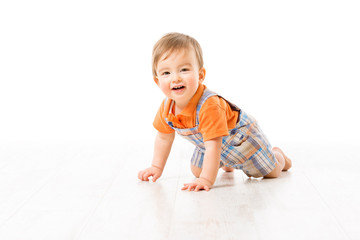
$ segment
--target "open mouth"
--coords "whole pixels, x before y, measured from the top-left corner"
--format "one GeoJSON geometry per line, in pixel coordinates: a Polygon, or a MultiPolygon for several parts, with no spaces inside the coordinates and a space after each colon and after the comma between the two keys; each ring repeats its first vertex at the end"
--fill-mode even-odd
{"type": "Polygon", "coordinates": [[[185,88],[184,86],[175,86],[177,87],[173,87],[172,90],[179,90],[185,88]]]}

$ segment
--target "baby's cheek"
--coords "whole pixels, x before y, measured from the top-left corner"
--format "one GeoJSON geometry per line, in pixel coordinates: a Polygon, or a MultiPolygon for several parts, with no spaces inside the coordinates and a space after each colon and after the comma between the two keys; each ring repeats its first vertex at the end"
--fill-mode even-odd
{"type": "Polygon", "coordinates": [[[164,84],[162,84],[161,86],[160,84],[160,89],[163,93],[167,95],[168,93],[169,95],[170,89],[169,91],[169,87],[164,84]]]}

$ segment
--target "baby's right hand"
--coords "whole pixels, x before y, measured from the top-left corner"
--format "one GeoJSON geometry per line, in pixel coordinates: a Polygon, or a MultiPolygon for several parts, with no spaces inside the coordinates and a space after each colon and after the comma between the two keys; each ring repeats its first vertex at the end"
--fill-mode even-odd
{"type": "Polygon", "coordinates": [[[152,176],[152,181],[155,182],[162,174],[162,170],[160,168],[152,166],[153,167],[146,168],[148,169],[143,170],[138,173],[138,178],[143,181],[149,181],[149,177],[152,176]]]}

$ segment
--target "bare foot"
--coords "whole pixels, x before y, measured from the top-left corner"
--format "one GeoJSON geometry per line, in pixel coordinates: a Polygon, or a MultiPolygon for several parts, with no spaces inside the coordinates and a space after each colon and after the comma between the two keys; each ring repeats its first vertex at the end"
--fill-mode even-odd
{"type": "Polygon", "coordinates": [[[224,166],[224,167],[221,168],[226,172],[233,172],[234,170],[234,168],[224,166]]]}
{"type": "Polygon", "coordinates": [[[285,160],[285,165],[282,171],[286,171],[292,167],[292,163],[291,159],[286,156],[282,150],[278,147],[273,147],[273,149],[271,150],[279,152],[284,158],[285,160]]]}

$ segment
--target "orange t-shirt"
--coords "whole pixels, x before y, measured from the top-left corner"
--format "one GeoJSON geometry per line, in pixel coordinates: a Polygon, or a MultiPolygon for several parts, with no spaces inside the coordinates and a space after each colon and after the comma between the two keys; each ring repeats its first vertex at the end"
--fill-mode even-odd
{"type": "MultiPolygon", "coordinates": [[[[199,113],[199,131],[202,135],[204,141],[210,140],[219,137],[228,135],[228,131],[235,127],[238,119],[239,111],[232,110],[229,104],[222,98],[218,96],[209,97],[202,106],[199,113]]],[[[175,116],[173,108],[171,112],[169,111],[172,100],[167,101],[166,105],[164,106],[164,99],[156,115],[153,125],[159,132],[166,133],[172,133],[175,131],[166,123],[165,118],[172,122],[175,128],[192,128],[196,126],[196,111],[197,105],[206,87],[204,84],[200,84],[196,92],[186,107],[180,113],[175,116]]]]}

